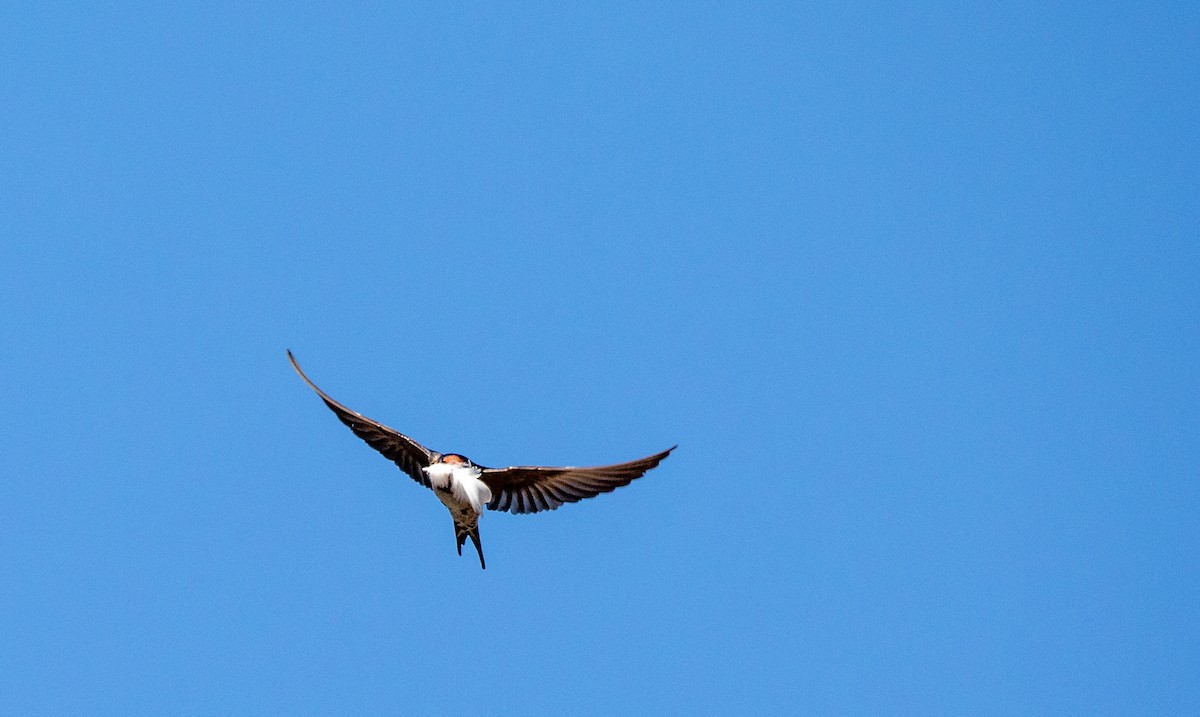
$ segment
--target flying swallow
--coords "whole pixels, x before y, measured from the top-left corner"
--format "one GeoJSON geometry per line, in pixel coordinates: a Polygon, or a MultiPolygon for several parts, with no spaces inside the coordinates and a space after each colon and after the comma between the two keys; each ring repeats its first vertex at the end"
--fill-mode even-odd
{"type": "Polygon", "coordinates": [[[624,486],[656,466],[674,450],[675,446],[660,453],[624,463],[592,467],[515,466],[504,468],[489,468],[476,464],[460,454],[436,452],[399,432],[349,409],[325,393],[306,376],[289,349],[288,357],[294,369],[346,426],[417,482],[432,490],[450,512],[453,519],[458,552],[461,557],[464,541],[470,538],[479,555],[481,568],[486,568],[478,530],[478,520],[484,508],[520,514],[550,510],[624,486]]]}

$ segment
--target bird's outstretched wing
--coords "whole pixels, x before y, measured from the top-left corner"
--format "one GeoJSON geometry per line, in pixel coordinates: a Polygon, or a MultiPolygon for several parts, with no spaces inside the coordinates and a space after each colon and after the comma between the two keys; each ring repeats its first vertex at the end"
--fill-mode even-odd
{"type": "Polygon", "coordinates": [[[519,514],[553,510],[565,503],[571,503],[603,493],[628,484],[656,466],[674,450],[675,446],[663,452],[633,461],[613,465],[590,467],[555,467],[519,466],[504,468],[482,468],[481,480],[491,489],[493,496],[487,508],[519,514]]]}
{"type": "Polygon", "coordinates": [[[301,377],[320,397],[325,403],[354,433],[387,458],[391,460],[412,478],[426,487],[430,487],[429,479],[421,469],[430,465],[432,460],[432,452],[414,440],[403,434],[347,408],[326,394],[305,375],[289,349],[288,357],[293,367],[301,377]]]}

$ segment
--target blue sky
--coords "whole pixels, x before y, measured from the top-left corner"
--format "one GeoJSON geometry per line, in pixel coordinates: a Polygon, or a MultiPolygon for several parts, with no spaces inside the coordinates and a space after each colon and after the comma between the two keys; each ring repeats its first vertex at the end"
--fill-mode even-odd
{"type": "Polygon", "coordinates": [[[0,370],[5,411],[0,416],[0,712],[7,714],[784,714],[1195,714],[1200,708],[1200,384],[1199,13],[1191,3],[1089,3],[1021,6],[712,4],[395,8],[392,4],[212,3],[97,6],[16,3],[0,11],[0,220],[0,370]],[[454,552],[452,523],[442,505],[344,429],[288,367],[286,348],[341,402],[444,451],[459,451],[486,465],[607,463],[681,445],[661,467],[628,488],[545,515],[485,514],[480,524],[489,570],[454,552]]]}

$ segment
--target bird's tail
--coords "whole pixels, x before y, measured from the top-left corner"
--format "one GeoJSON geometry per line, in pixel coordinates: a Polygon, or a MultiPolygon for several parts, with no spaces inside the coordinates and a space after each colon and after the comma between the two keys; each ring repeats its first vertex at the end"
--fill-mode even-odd
{"type": "Polygon", "coordinates": [[[485,563],[478,530],[478,514],[467,516],[455,516],[454,520],[458,553],[461,557],[462,553],[462,548],[468,536],[474,545],[478,553],[482,569],[486,569],[485,563]]]}

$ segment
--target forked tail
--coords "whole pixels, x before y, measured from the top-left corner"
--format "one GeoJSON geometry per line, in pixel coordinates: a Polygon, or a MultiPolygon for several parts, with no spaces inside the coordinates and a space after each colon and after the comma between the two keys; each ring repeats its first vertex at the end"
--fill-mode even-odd
{"type": "Polygon", "coordinates": [[[465,540],[469,537],[474,545],[478,553],[482,569],[486,569],[485,563],[478,530],[478,515],[473,515],[467,520],[460,520],[457,516],[454,521],[458,553],[461,557],[463,547],[465,540]]]}

